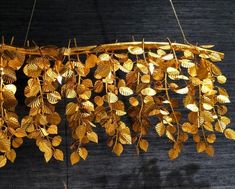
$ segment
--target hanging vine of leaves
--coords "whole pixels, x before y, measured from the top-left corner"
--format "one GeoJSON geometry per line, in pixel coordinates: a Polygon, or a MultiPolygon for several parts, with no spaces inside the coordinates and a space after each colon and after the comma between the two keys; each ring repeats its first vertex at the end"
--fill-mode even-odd
{"type": "Polygon", "coordinates": [[[58,160],[63,160],[63,153],[58,147],[63,139],[58,132],[58,126],[61,121],[61,117],[56,111],[55,106],[62,98],[66,98],[66,108],[65,112],[73,140],[71,147],[70,161],[72,165],[78,163],[81,159],[86,160],[88,153],[87,143],[98,143],[98,137],[97,130],[101,127],[107,135],[107,146],[111,148],[112,152],[119,156],[124,152],[125,145],[135,145],[137,153],[147,152],[150,145],[148,141],[148,134],[152,129],[158,136],[167,138],[171,144],[168,153],[170,159],[176,159],[183,149],[183,144],[192,136],[198,153],[206,152],[210,157],[214,155],[214,149],[213,144],[216,140],[216,132],[223,133],[226,138],[235,140],[235,131],[227,127],[230,123],[230,119],[226,116],[227,110],[226,103],[230,103],[229,96],[226,90],[221,86],[226,82],[226,78],[216,64],[222,60],[223,54],[212,50],[210,45],[198,47],[198,46],[180,44],[168,42],[164,43],[148,43],[144,42],[122,43],[110,44],[97,46],[65,48],[45,47],[39,50],[15,48],[11,46],[1,45],[0,78],[0,103],[1,107],[0,130],[0,167],[5,166],[7,159],[14,163],[16,155],[14,148],[19,147],[23,142],[23,137],[35,139],[38,147],[42,151],[47,162],[53,157],[58,160]],[[19,69],[24,62],[25,54],[27,56],[23,70],[25,75],[29,77],[24,93],[26,98],[24,103],[30,108],[29,114],[23,117],[20,125],[15,109],[17,102],[15,97],[16,87],[13,83],[16,79],[15,71],[19,69]],[[182,109],[186,112],[182,115],[182,109]]]}
{"type": "Polygon", "coordinates": [[[14,148],[17,148],[21,146],[23,142],[22,138],[27,135],[24,128],[22,128],[19,122],[17,114],[15,112],[15,108],[17,105],[17,100],[15,97],[15,95],[17,88],[13,83],[17,80],[15,71],[19,69],[22,65],[25,59],[24,55],[19,54],[13,51],[9,51],[5,50],[0,52],[0,116],[0,167],[6,166],[7,160],[13,162],[15,161],[16,155],[14,148]]]}
{"type": "Polygon", "coordinates": [[[44,157],[47,163],[52,157],[58,160],[62,161],[64,159],[62,151],[58,147],[62,141],[62,137],[58,133],[58,125],[61,121],[61,117],[55,110],[55,106],[61,99],[60,93],[56,90],[58,86],[58,73],[52,68],[51,64],[52,64],[48,58],[43,56],[39,57],[35,56],[31,56],[27,61],[27,64],[25,65],[23,70],[25,74],[29,79],[25,88],[24,93],[26,98],[24,103],[30,108],[29,115],[23,117],[21,123],[21,127],[25,129],[27,133],[27,137],[31,139],[35,139],[38,147],[40,151],[44,153],[44,157]]]}

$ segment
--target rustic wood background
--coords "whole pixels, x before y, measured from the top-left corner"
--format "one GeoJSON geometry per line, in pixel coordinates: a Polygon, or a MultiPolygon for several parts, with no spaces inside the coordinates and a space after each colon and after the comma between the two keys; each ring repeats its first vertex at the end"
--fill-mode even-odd
{"type": "MultiPolygon", "coordinates": [[[[197,154],[193,142],[189,141],[186,145],[180,157],[174,161],[169,161],[167,154],[169,147],[167,139],[159,139],[153,132],[149,138],[151,144],[148,152],[137,157],[134,147],[126,147],[124,154],[119,158],[112,154],[105,144],[105,134],[100,131],[100,143],[96,145],[89,145],[89,158],[72,167],[67,161],[61,162],[51,161],[48,165],[44,161],[43,156],[36,147],[33,141],[26,140],[23,146],[17,150],[17,159],[14,165],[9,163],[5,168],[0,170],[0,188],[8,189],[62,189],[66,183],[69,189],[112,188],[116,189],[153,188],[235,188],[235,143],[220,136],[215,144],[216,152],[215,157],[211,158],[204,154],[197,154]]],[[[38,0],[28,39],[34,40],[39,45],[52,44],[65,47],[69,38],[77,37],[80,45],[88,45],[109,42],[132,40],[133,34],[136,40],[140,40],[144,37],[146,41],[165,41],[168,36],[172,41],[183,42],[168,0],[111,0],[49,0],[38,0]]],[[[227,87],[230,94],[232,103],[229,107],[229,115],[232,119],[231,127],[235,128],[235,105],[235,74],[234,70],[235,58],[235,0],[175,0],[175,5],[189,42],[203,44],[216,44],[215,49],[225,52],[225,59],[220,65],[221,69],[228,78],[227,87]]],[[[0,34],[5,36],[8,42],[13,35],[16,39],[15,44],[22,47],[32,6],[34,0],[0,0],[0,34]]],[[[21,102],[17,109],[20,115],[26,114],[27,110],[21,105],[23,88],[25,81],[25,76],[18,74],[18,85],[22,85],[17,94],[21,102]]],[[[60,125],[60,131],[64,137],[68,131],[65,118],[60,125]]],[[[71,139],[67,138],[63,143],[63,152],[69,152],[68,145],[71,139]]],[[[58,107],[58,112],[64,113],[62,102],[58,107]]]]}

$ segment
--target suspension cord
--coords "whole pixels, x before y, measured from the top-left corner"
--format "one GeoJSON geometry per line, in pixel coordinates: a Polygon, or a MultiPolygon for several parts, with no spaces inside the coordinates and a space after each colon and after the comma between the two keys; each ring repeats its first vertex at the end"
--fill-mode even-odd
{"type": "Polygon", "coordinates": [[[37,0],[34,0],[34,3],[32,8],[31,15],[29,20],[27,29],[24,42],[24,46],[26,46],[27,41],[29,32],[31,25],[32,20],[34,13],[36,5],[37,0]]]}
{"type": "Polygon", "coordinates": [[[169,0],[173,11],[176,19],[179,27],[182,35],[183,37],[184,42],[187,44],[189,44],[188,40],[187,40],[184,32],[179,19],[177,14],[173,3],[172,0],[169,0]]]}

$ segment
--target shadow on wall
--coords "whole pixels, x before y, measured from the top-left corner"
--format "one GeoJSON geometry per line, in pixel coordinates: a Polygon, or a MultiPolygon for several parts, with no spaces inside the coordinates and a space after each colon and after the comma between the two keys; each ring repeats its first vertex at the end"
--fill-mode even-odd
{"type": "MultiPolygon", "coordinates": [[[[133,169],[132,174],[127,174],[120,177],[116,178],[120,184],[117,188],[134,189],[140,189],[147,188],[145,189],[156,188],[175,188],[173,189],[182,188],[191,188],[189,189],[196,188],[210,188],[210,184],[206,182],[202,181],[194,181],[194,177],[200,169],[199,165],[195,164],[190,164],[183,166],[181,166],[167,174],[165,178],[161,175],[161,171],[157,164],[157,158],[151,158],[153,159],[143,161],[142,165],[138,168],[133,169]]],[[[104,188],[105,188],[108,182],[108,178],[105,174],[104,176],[97,178],[95,182],[104,188]]]]}

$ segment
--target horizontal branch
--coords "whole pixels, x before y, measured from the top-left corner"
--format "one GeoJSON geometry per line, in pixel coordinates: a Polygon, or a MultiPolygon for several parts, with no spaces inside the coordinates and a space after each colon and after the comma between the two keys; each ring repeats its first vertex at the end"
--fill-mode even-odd
{"type": "MultiPolygon", "coordinates": [[[[133,46],[137,46],[144,47],[144,49],[157,49],[160,47],[169,45],[169,43],[167,42],[144,42],[141,41],[137,42],[124,42],[107,44],[88,46],[81,47],[63,48],[65,47],[60,48],[53,46],[38,47],[30,48],[20,48],[8,45],[2,44],[0,45],[0,49],[5,50],[13,51],[17,52],[21,54],[30,55],[46,55],[54,58],[63,56],[81,54],[98,53],[119,50],[125,50],[129,48],[127,47],[133,46]]],[[[208,53],[206,54],[216,53],[222,58],[224,57],[224,53],[215,51],[213,50],[204,48],[197,46],[185,44],[175,43],[171,43],[172,47],[177,51],[182,51],[187,49],[192,51],[197,54],[202,53],[208,53]]]]}

